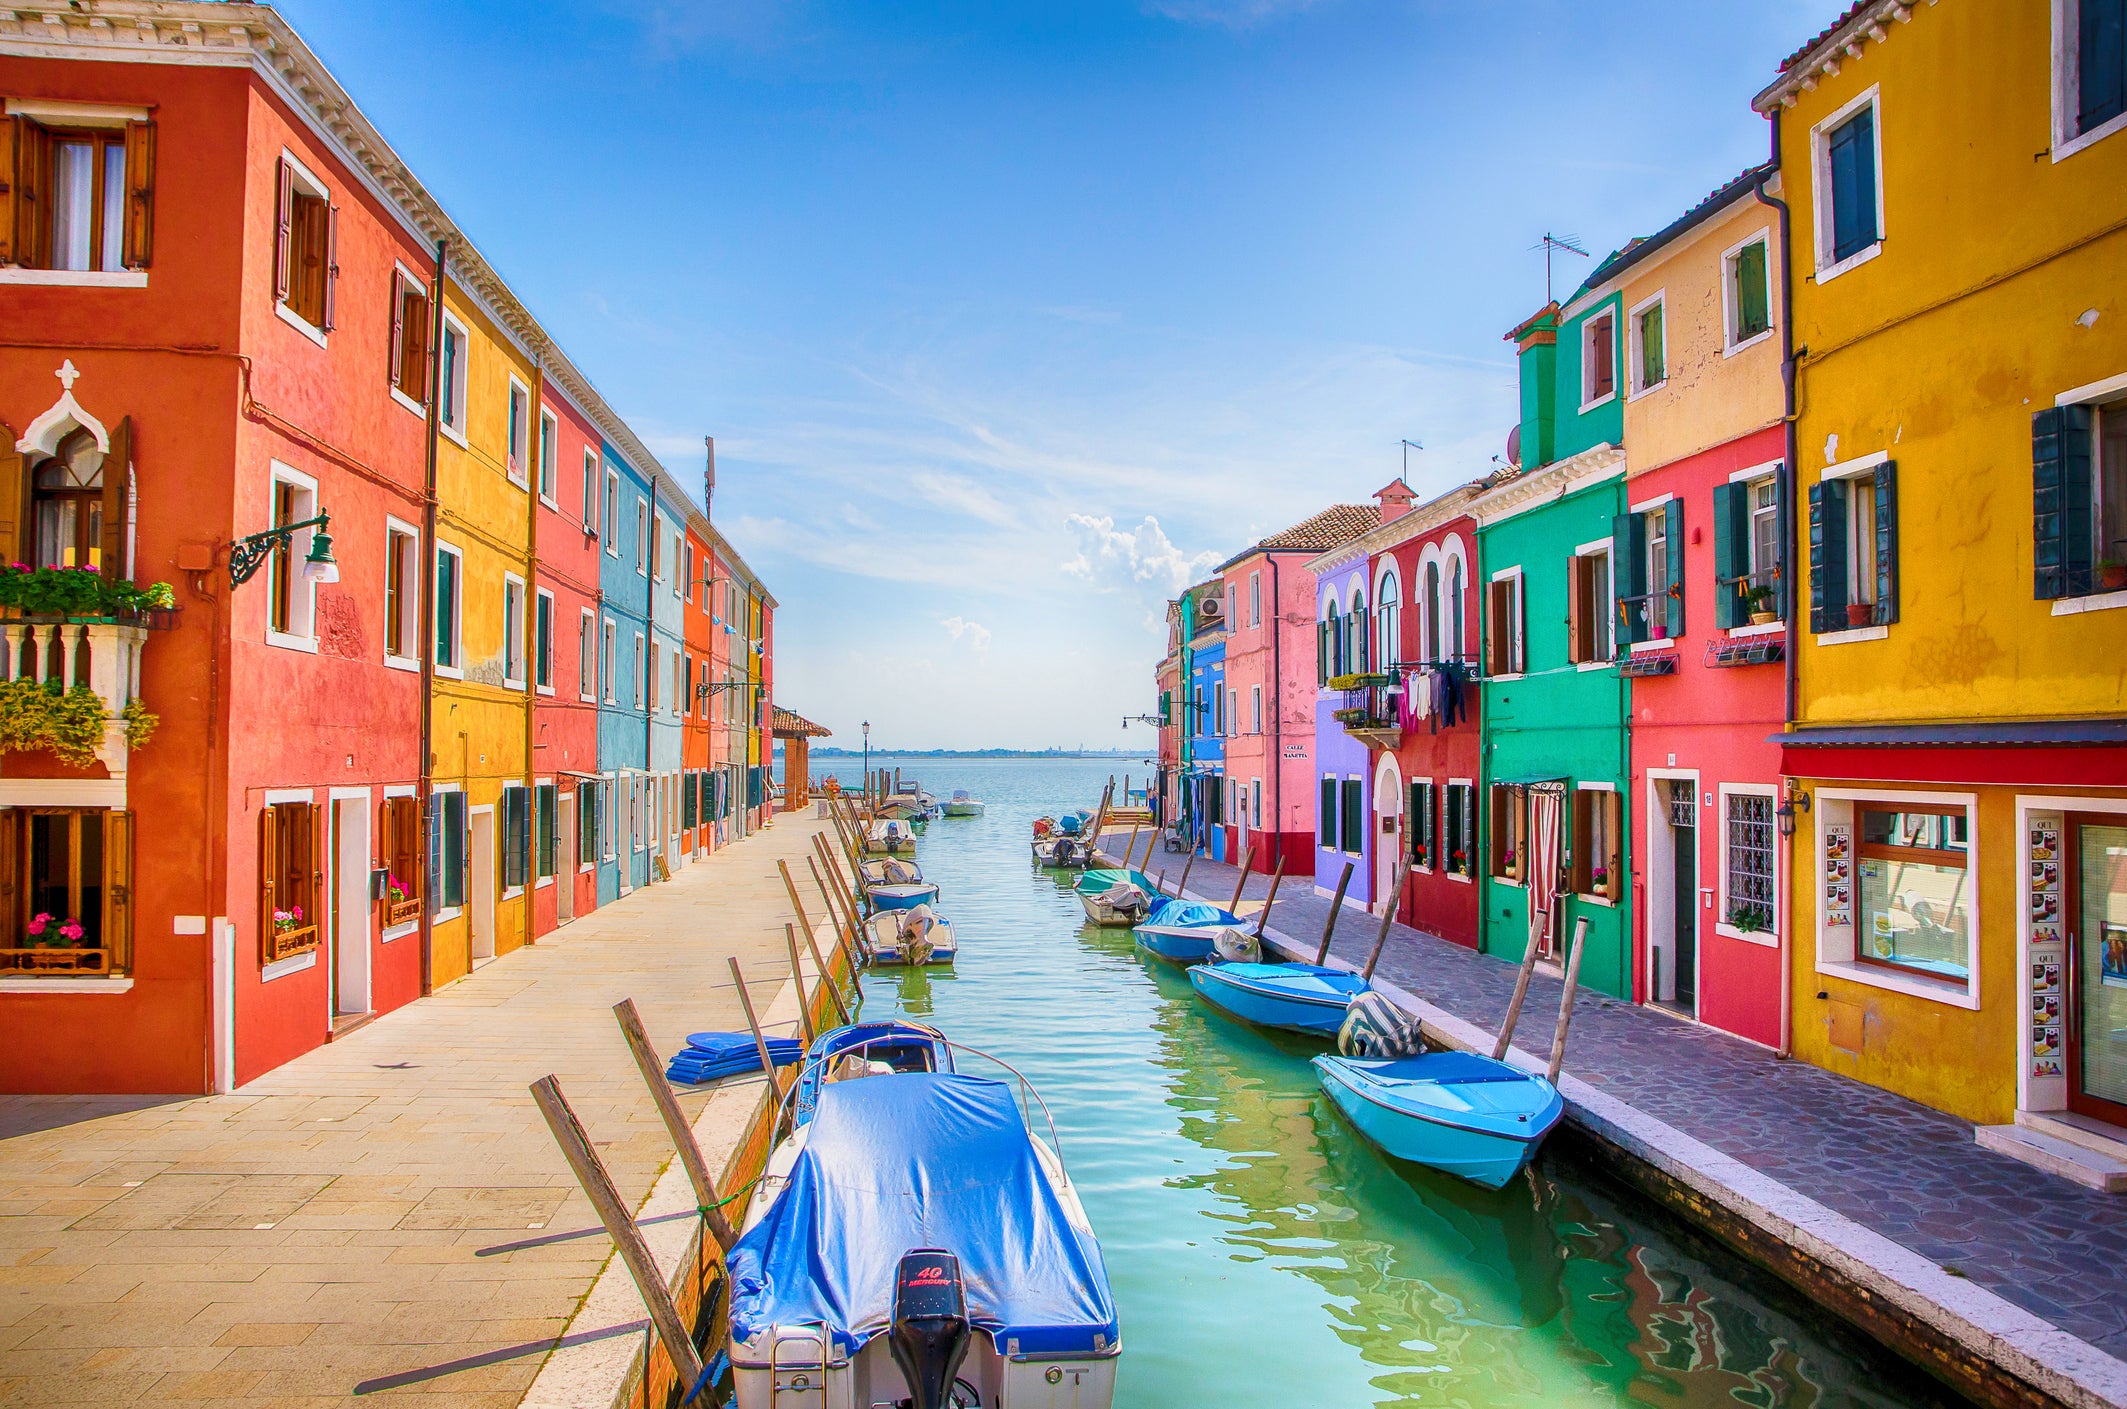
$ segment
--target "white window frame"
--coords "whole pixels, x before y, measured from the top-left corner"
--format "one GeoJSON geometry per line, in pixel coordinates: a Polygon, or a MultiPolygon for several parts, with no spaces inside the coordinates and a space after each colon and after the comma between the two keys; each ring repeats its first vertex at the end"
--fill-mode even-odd
{"type": "Polygon", "coordinates": [[[1366,843],[1371,831],[1372,807],[1365,805],[1367,779],[1361,773],[1340,776],[1338,794],[1339,820],[1339,854],[1347,857],[1362,858],[1366,855],[1366,843]],[[1345,786],[1357,782],[1361,788],[1362,806],[1359,846],[1356,850],[1349,845],[1352,838],[1346,835],[1343,797],[1345,786]]]}
{"type": "MultiPolygon", "coordinates": [[[[423,298],[427,302],[430,325],[422,330],[423,342],[432,330],[434,314],[434,291],[426,278],[395,259],[394,269],[407,285],[420,291],[423,298]]],[[[388,392],[392,399],[409,412],[425,421],[428,413],[424,402],[407,396],[394,381],[388,383],[388,392]]],[[[424,367],[420,389],[424,398],[431,393],[428,371],[424,367]]],[[[392,311],[393,320],[400,316],[400,310],[395,307],[392,311]]]]}
{"type": "MultiPolygon", "coordinates": [[[[283,147],[278,158],[290,172],[292,188],[297,194],[325,202],[329,213],[332,203],[331,192],[322,179],[288,149],[283,147]]],[[[329,337],[326,329],[312,324],[290,308],[286,299],[276,294],[272,300],[274,312],[283,323],[294,329],[321,348],[328,347],[329,337]]]]}
{"type": "Polygon", "coordinates": [[[1723,358],[1731,357],[1774,336],[1779,326],[1779,308],[1773,293],[1774,272],[1770,257],[1771,245],[1770,227],[1765,225],[1723,251],[1721,262],[1721,294],[1723,313],[1723,358]],[[1740,317],[1740,301],[1737,280],[1740,254],[1754,244],[1763,244],[1766,251],[1765,271],[1768,324],[1766,330],[1738,341],[1738,321],[1740,317]]]}
{"type": "Polygon", "coordinates": [[[664,517],[654,505],[649,514],[649,575],[653,583],[663,583],[666,575],[664,555],[664,517]]]}
{"type": "Polygon", "coordinates": [[[2051,55],[2051,161],[2057,163],[2127,128],[2127,113],[2123,113],[2086,132],[2072,131],[2079,98],[2079,62],[2080,0],[2052,0],[2051,55]]]}
{"type": "Polygon", "coordinates": [[[648,576],[648,536],[650,523],[649,504],[645,497],[637,495],[638,512],[634,542],[635,571],[638,576],[648,576]]]}
{"type": "Polygon", "coordinates": [[[1250,625],[1252,628],[1261,626],[1261,574],[1259,570],[1251,572],[1249,578],[1250,600],[1250,625]]]}
{"type": "Polygon", "coordinates": [[[617,651],[618,639],[617,622],[613,617],[603,617],[601,643],[601,676],[603,684],[602,697],[607,705],[617,705],[614,680],[617,669],[617,651]]]}
{"type": "Polygon", "coordinates": [[[528,625],[526,583],[522,576],[506,571],[503,575],[503,683],[506,688],[524,689],[529,674],[525,646],[525,632],[528,625]],[[511,620],[513,611],[516,618],[514,631],[511,620]]]}
{"type": "Polygon", "coordinates": [[[534,592],[533,614],[528,624],[530,647],[527,675],[537,694],[551,697],[556,694],[555,633],[558,623],[555,594],[548,589],[538,588],[534,592]],[[544,661],[540,660],[539,615],[543,605],[547,626],[544,661]],[[538,684],[541,665],[545,668],[548,683],[538,684]]]}
{"type": "MultiPolygon", "coordinates": [[[[446,794],[463,794],[467,791],[461,783],[431,782],[428,828],[437,825],[435,799],[446,794]]],[[[466,906],[439,907],[430,919],[431,926],[454,920],[464,914],[466,906]]],[[[472,808],[468,805],[465,811],[464,861],[470,867],[472,808]]],[[[441,890],[440,877],[434,880],[438,893],[435,900],[440,901],[441,890]]],[[[424,869],[424,887],[432,883],[424,869]]],[[[429,864],[425,853],[421,860],[425,868],[429,864]]],[[[428,903],[429,897],[423,895],[423,903],[428,903]]],[[[469,899],[470,885],[465,888],[469,899]]]]}
{"type": "Polygon", "coordinates": [[[1487,678],[1501,681],[1521,679],[1526,673],[1528,666],[1525,633],[1526,609],[1524,575],[1522,567],[1517,565],[1495,571],[1487,581],[1493,583],[1511,580],[1514,585],[1514,605],[1509,642],[1509,662],[1515,668],[1504,674],[1487,678]]]}
{"type": "Polygon", "coordinates": [[[1727,919],[1731,899],[1728,854],[1729,799],[1735,796],[1757,796],[1770,800],[1775,811],[1779,804],[1779,787],[1770,784],[1722,783],[1717,786],[1718,815],[1717,876],[1715,931],[1724,937],[1775,949],[1780,946],[1780,933],[1786,917],[1784,888],[1781,883],[1780,848],[1777,818],[1773,822],[1773,871],[1771,921],[1767,931],[1745,932],[1733,926],[1727,919]]]}
{"type": "Polygon", "coordinates": [[[1250,806],[1251,824],[1254,829],[1261,830],[1263,826],[1262,817],[1262,803],[1263,783],[1260,777],[1250,779],[1250,806]]]}
{"type": "MultiPolygon", "coordinates": [[[[1606,560],[1605,569],[1608,589],[1599,605],[1607,618],[1596,630],[1602,634],[1606,649],[1590,660],[1578,662],[1577,669],[1582,671],[1603,670],[1616,662],[1618,607],[1616,593],[1617,581],[1614,558],[1614,543],[1609,539],[1591,541],[1578,546],[1571,556],[1576,561],[1600,556],[1606,560]]],[[[1569,591],[1573,589],[1569,576],[1569,591]]]]}
{"type": "MultiPolygon", "coordinates": [[[[418,527],[392,516],[386,515],[386,548],[382,565],[388,580],[391,561],[391,541],[395,536],[409,539],[409,550],[406,555],[406,581],[397,585],[404,604],[402,610],[402,629],[407,639],[397,642],[386,639],[382,663],[388,668],[418,672],[420,668],[422,634],[424,627],[420,587],[424,564],[418,527]]],[[[380,612],[380,621],[389,630],[388,602],[380,612]]]]}
{"type": "Polygon", "coordinates": [[[653,635],[647,642],[647,655],[644,659],[642,703],[647,714],[653,715],[659,711],[659,682],[662,644],[653,635]]]}
{"type": "Polygon", "coordinates": [[[600,533],[600,468],[598,452],[587,445],[583,453],[583,480],[581,489],[582,531],[595,538],[600,533]]]}
{"type": "Polygon", "coordinates": [[[632,708],[637,712],[644,712],[644,696],[647,683],[645,668],[647,659],[645,634],[637,631],[634,635],[635,652],[630,673],[632,681],[632,708]]]}
{"type": "Polygon", "coordinates": [[[1226,691],[1227,705],[1225,722],[1228,737],[1239,737],[1238,688],[1231,688],[1226,691]]]}
{"type": "Polygon", "coordinates": [[[1774,461],[1737,472],[1731,476],[1731,482],[1741,485],[1746,496],[1746,526],[1749,570],[1753,575],[1776,570],[1779,566],[1778,560],[1761,564],[1757,558],[1757,525],[1759,511],[1755,503],[1757,488],[1770,482],[1774,491],[1774,503],[1767,511],[1775,520],[1776,531],[1781,527],[1778,522],[1780,511],[1778,500],[1779,473],[1782,462],[1774,461]]]}
{"type": "Polygon", "coordinates": [[[1263,693],[1261,684],[1251,686],[1251,734],[1259,735],[1263,734],[1263,693]]]}
{"type": "Polygon", "coordinates": [[[1666,289],[1661,289],[1632,307],[1627,314],[1627,356],[1631,389],[1628,394],[1628,403],[1667,386],[1669,377],[1671,343],[1666,315],[1666,289]],[[1652,383],[1642,383],[1643,359],[1643,338],[1641,319],[1647,311],[1660,307],[1663,315],[1663,379],[1652,383]]]}
{"type": "Polygon", "coordinates": [[[1371,638],[1371,673],[1388,673],[1391,667],[1402,664],[1404,656],[1402,618],[1406,605],[1397,564],[1393,556],[1386,556],[1373,582],[1373,608],[1368,627],[1371,638]]]}
{"type": "Polygon", "coordinates": [[[1606,299],[1602,304],[1589,310],[1579,323],[1581,399],[1578,410],[1582,415],[1617,398],[1622,379],[1619,374],[1618,353],[1623,341],[1619,338],[1616,321],[1618,309],[1614,301],[1606,299]],[[1595,396],[1592,385],[1592,363],[1589,355],[1596,328],[1605,318],[1609,319],[1612,362],[1612,385],[1610,391],[1600,396],[1595,396]]]}
{"type": "Polygon", "coordinates": [[[437,349],[439,381],[444,367],[450,367],[453,374],[448,387],[439,387],[439,401],[453,408],[454,418],[445,418],[443,404],[438,404],[436,421],[439,432],[462,448],[469,448],[466,429],[471,339],[465,326],[445,308],[443,315],[443,338],[437,349]],[[445,348],[454,338],[459,342],[460,352],[454,359],[445,357],[445,348]]]}
{"type": "Polygon", "coordinates": [[[603,524],[607,555],[617,560],[621,557],[618,536],[618,508],[620,484],[620,477],[617,471],[608,466],[604,469],[604,485],[603,524]]]}
{"type": "Polygon", "coordinates": [[[1978,796],[1970,792],[1820,787],[1814,789],[1811,875],[1815,885],[1812,906],[1815,941],[1814,967],[1817,974],[1840,978],[1864,986],[1900,992],[1961,1009],[1978,1011],[1981,1003],[1984,946],[1976,929],[1971,938],[1969,977],[1962,987],[1950,981],[1858,962],[1856,926],[1845,926],[1835,933],[1826,922],[1827,864],[1825,854],[1825,827],[1839,823],[1849,827],[1849,911],[1857,913],[1859,885],[1858,826],[1854,821],[1860,803],[1908,803],[1937,806],[1963,806],[1966,814],[1968,913],[1976,918],[1983,915],[1982,896],[1987,859],[1983,855],[1985,840],[1978,821],[1978,796]]]}
{"type": "MultiPolygon", "coordinates": [[[[318,584],[304,572],[304,561],[311,549],[316,529],[311,527],[292,534],[285,549],[289,559],[290,631],[274,630],[269,597],[264,641],[270,646],[317,655],[316,606],[318,584]]],[[[318,516],[318,480],[279,460],[269,460],[268,518],[270,523],[279,487],[286,484],[300,492],[291,523],[318,516]]],[[[270,558],[265,571],[271,571],[270,558]]]]}
{"type": "Polygon", "coordinates": [[[527,487],[529,483],[532,427],[532,403],[530,391],[514,372],[509,374],[505,408],[505,461],[507,478],[520,487],[527,487]],[[523,437],[521,444],[512,439],[513,428],[515,435],[523,437]]]}
{"type": "Polygon", "coordinates": [[[554,413],[542,407],[539,413],[539,443],[536,449],[538,470],[536,491],[539,498],[548,508],[558,511],[558,456],[559,422],[554,413]]]}
{"type": "MultiPolygon", "coordinates": [[[[1450,881],[1473,885],[1477,882],[1481,859],[1473,854],[1467,858],[1468,874],[1452,869],[1448,852],[1450,840],[1447,836],[1448,792],[1442,791],[1439,801],[1439,830],[1435,850],[1440,853],[1440,871],[1450,881]]],[[[1477,809],[1484,803],[1484,795],[1474,778],[1451,778],[1443,785],[1449,789],[1460,788],[1466,791],[1464,814],[1470,833],[1470,843],[1472,851],[1481,850],[1482,825],[1477,809]]]]}
{"type": "Polygon", "coordinates": [[[1873,85],[1810,129],[1812,185],[1811,196],[1815,275],[1819,286],[1879,256],[1887,233],[1884,207],[1882,145],[1883,126],[1878,86],[1873,85]],[[1831,263],[1834,229],[1831,190],[1829,136],[1866,106],[1874,109],[1872,129],[1877,240],[1844,259],[1831,263]]]}
{"type": "Polygon", "coordinates": [[[578,699],[583,702],[595,702],[598,696],[599,634],[597,615],[591,607],[581,607],[579,614],[579,682],[578,699]]]}
{"type": "MultiPolygon", "coordinates": [[[[466,590],[464,549],[438,538],[435,547],[435,576],[440,577],[441,557],[448,556],[454,560],[455,597],[452,605],[450,641],[453,664],[446,666],[438,659],[433,666],[433,674],[445,678],[459,680],[464,679],[464,654],[462,633],[466,590]]],[[[434,629],[434,620],[424,620],[421,628],[425,633],[434,629]]],[[[437,591],[437,584],[431,583],[432,594],[437,591]]],[[[426,643],[432,651],[434,643],[431,639],[426,643]]],[[[437,599],[433,594],[430,600],[434,603],[437,599]]]]}

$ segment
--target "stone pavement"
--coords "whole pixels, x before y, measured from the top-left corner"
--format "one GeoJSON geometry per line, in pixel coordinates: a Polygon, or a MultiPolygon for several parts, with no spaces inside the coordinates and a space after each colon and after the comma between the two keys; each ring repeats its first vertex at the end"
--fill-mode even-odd
{"type": "MultiPolygon", "coordinates": [[[[2100,1194],[1975,1145],[1973,1124],[1699,1025],[1583,990],[1576,1001],[1565,1071],[2118,1358],[2127,1358],[2127,1199],[2100,1194]]],[[[1511,996],[1517,967],[1399,924],[1394,927],[1376,973],[1401,989],[1496,1033],[1511,996]]],[[[1329,915],[1328,899],[1287,878],[1274,905],[1271,927],[1313,944],[1329,915]]],[[[1561,995],[1561,981],[1539,973],[1531,986],[1516,1045],[1547,1051],[1561,995]]],[[[1332,954],[1356,966],[1364,963],[1380,920],[1347,905],[1333,930],[1332,954]]],[[[1192,894],[1222,904],[1232,896],[1238,869],[1198,858],[1191,869],[1192,894]]],[[[1244,893],[1260,901],[1269,891],[1268,878],[1255,876],[1244,893]]],[[[1179,858],[1161,856],[1153,862],[1177,878],[1179,858]]]]}
{"type": "MultiPolygon", "coordinates": [[[[788,815],[767,829],[479,970],[466,979],[282,1067],[231,1095],[159,1102],[120,1098],[0,1097],[0,1406],[92,1403],[321,1405],[361,1393],[458,1406],[515,1406],[612,1251],[526,1090],[530,1082],[554,1072],[632,1208],[674,1153],[609,1010],[622,997],[634,998],[654,1046],[668,1054],[693,1030],[744,1027],[724,959],[737,954],[763,1006],[789,977],[782,925],[790,917],[775,858],[799,860],[824,822],[788,815]]],[[[691,1120],[708,1098],[681,1095],[691,1120]]]]}

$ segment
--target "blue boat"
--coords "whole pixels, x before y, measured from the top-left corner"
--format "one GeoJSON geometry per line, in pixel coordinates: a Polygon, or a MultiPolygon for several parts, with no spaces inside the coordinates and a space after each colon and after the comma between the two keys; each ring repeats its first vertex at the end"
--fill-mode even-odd
{"type": "Polygon", "coordinates": [[[1211,958],[1216,937],[1224,929],[1238,925],[1242,922],[1230,912],[1205,902],[1183,900],[1171,897],[1155,903],[1147,920],[1133,929],[1138,946],[1155,957],[1171,963],[1186,965],[1206,962],[1211,958]]]}
{"type": "Polygon", "coordinates": [[[1562,1097],[1547,1079],[1475,1053],[1444,1051],[1387,1060],[1323,1055],[1313,1059],[1324,1087],[1337,1106],[1368,1140],[1394,1157],[1436,1169],[1491,1189],[1499,1189],[1526,1166],[1563,1113],[1562,1097]]]}
{"type": "Polygon", "coordinates": [[[868,885],[865,889],[866,897],[873,912],[912,909],[919,905],[935,904],[939,896],[939,888],[936,883],[920,882],[913,883],[868,885]]]}
{"type": "Polygon", "coordinates": [[[1334,1037],[1353,998],[1371,989],[1369,981],[1350,971],[1302,963],[1203,963],[1189,969],[1189,981],[1201,997],[1223,1011],[1259,1026],[1334,1037]]]}
{"type": "Polygon", "coordinates": [[[848,1024],[818,1034],[806,1052],[796,1083],[792,1125],[801,1125],[812,1117],[822,1085],[848,1076],[853,1068],[837,1069],[846,1057],[864,1062],[864,1074],[954,1071],[951,1045],[940,1031],[927,1025],[901,1020],[875,1020],[848,1024]]]}

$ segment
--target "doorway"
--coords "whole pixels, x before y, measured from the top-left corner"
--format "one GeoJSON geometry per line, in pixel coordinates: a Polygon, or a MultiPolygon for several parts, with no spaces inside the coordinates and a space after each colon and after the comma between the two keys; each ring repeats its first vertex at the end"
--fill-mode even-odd
{"type": "Polygon", "coordinates": [[[2069,1022],[2066,1036],[2068,1103],[2071,1111],[2116,1125],[2127,1126],[2127,819],[2070,815],[2063,863],[2068,948],[2069,1022]]]}
{"type": "Polygon", "coordinates": [[[613,814],[617,827],[616,849],[618,857],[618,893],[626,896],[634,887],[634,858],[636,809],[634,775],[625,773],[619,776],[615,790],[613,814]]]}
{"type": "Polygon", "coordinates": [[[332,902],[332,1014],[335,1018],[368,1013],[372,1009],[371,984],[370,815],[367,795],[336,798],[332,804],[333,897],[332,902]]]}
{"type": "Polygon", "coordinates": [[[1699,895],[1697,774],[1658,774],[1648,779],[1648,845],[1647,1001],[1682,1016],[1697,1018],[1696,989],[1699,895]]]}
{"type": "Polygon", "coordinates": [[[471,957],[475,964],[495,957],[497,882],[495,816],[493,807],[475,808],[471,814],[470,885],[468,899],[470,910],[471,957]]]}
{"type": "Polygon", "coordinates": [[[1383,914],[1379,906],[1396,904],[1396,872],[1404,853],[1401,812],[1404,794],[1399,765],[1394,755],[1384,754],[1374,781],[1376,824],[1375,866],[1370,909],[1383,914]]]}
{"type": "Polygon", "coordinates": [[[557,924],[566,924],[575,917],[576,886],[579,862],[577,857],[578,835],[575,819],[576,790],[572,788],[559,792],[556,804],[556,837],[558,857],[556,878],[557,924]]]}

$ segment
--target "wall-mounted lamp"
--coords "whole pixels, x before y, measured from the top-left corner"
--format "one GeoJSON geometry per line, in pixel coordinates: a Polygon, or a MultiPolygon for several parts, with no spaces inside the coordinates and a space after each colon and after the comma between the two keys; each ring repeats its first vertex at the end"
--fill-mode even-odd
{"type": "Polygon", "coordinates": [[[296,533],[305,529],[314,529],[310,549],[301,568],[304,579],[314,583],[333,583],[339,580],[338,567],[332,555],[332,541],[328,531],[329,515],[322,513],[311,519],[280,526],[237,540],[231,547],[229,571],[232,588],[239,587],[252,578],[275,551],[289,547],[296,533]]]}
{"type": "Polygon", "coordinates": [[[1785,838],[1790,838],[1795,834],[1797,809],[1806,812],[1812,809],[1811,794],[1799,791],[1790,791],[1775,812],[1780,835],[1785,838]]]}

